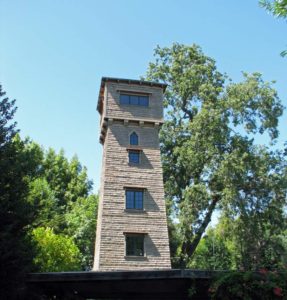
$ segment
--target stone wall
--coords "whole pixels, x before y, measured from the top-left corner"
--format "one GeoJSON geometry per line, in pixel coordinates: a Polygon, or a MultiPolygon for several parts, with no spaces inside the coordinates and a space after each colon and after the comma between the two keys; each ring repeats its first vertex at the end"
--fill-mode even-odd
{"type": "Polygon", "coordinates": [[[107,83],[108,87],[105,91],[105,105],[104,110],[107,114],[102,117],[108,120],[105,136],[101,183],[100,200],[98,214],[97,237],[95,255],[94,270],[108,271],[109,270],[166,269],[170,268],[170,256],[165,204],[158,134],[158,124],[150,122],[146,123],[136,121],[142,118],[149,118],[155,121],[162,121],[162,89],[158,88],[138,86],[123,84],[107,83]],[[151,93],[149,107],[119,105],[119,90],[129,90],[133,91],[144,90],[151,93]],[[145,253],[143,257],[125,257],[125,233],[138,233],[145,234],[144,243],[145,253]],[[144,210],[125,210],[125,188],[135,187],[144,189],[144,210]],[[128,160],[129,136],[133,131],[139,135],[140,164],[129,164],[128,160]]]}
{"type": "Polygon", "coordinates": [[[162,88],[156,87],[151,87],[136,85],[132,85],[108,82],[106,85],[106,94],[104,106],[106,106],[106,112],[105,117],[112,118],[145,119],[156,119],[162,121],[163,119],[163,95],[162,88]],[[145,93],[149,94],[149,106],[147,107],[132,105],[120,105],[120,96],[121,90],[124,94],[124,91],[129,92],[138,92],[145,93]]]}

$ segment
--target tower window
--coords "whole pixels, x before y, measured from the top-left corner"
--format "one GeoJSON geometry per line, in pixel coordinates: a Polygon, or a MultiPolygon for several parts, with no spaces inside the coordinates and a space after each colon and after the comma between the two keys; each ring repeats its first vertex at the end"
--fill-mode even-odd
{"type": "Polygon", "coordinates": [[[138,145],[138,136],[134,131],[130,136],[130,145],[138,145]]]}
{"type": "Polygon", "coordinates": [[[130,233],[132,234],[127,234],[125,235],[126,243],[126,256],[144,256],[144,234],[134,234],[130,233]]]}
{"type": "Polygon", "coordinates": [[[124,94],[120,94],[120,104],[131,105],[145,106],[146,108],[149,104],[149,96],[145,95],[136,95],[124,94]]]}
{"type": "Polygon", "coordinates": [[[126,189],[125,195],[126,199],[126,209],[134,209],[143,210],[143,205],[144,191],[139,189],[126,189]]]}
{"type": "Polygon", "coordinates": [[[128,150],[129,159],[129,163],[139,164],[140,162],[140,150],[128,150]]]}

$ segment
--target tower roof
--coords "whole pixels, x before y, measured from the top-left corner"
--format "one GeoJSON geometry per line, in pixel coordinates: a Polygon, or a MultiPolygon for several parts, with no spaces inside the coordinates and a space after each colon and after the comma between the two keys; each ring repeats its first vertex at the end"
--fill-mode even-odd
{"type": "Polygon", "coordinates": [[[130,84],[147,86],[154,87],[159,87],[163,89],[164,92],[168,84],[163,83],[147,81],[142,80],[126,79],[120,78],[106,77],[102,77],[101,82],[99,93],[97,108],[97,109],[100,114],[102,113],[103,101],[103,96],[105,83],[108,82],[123,83],[130,84]]]}

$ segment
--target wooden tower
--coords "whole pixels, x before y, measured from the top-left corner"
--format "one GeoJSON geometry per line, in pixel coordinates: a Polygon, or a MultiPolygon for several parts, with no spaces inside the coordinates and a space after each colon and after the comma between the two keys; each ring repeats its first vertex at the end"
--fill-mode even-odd
{"type": "Polygon", "coordinates": [[[163,121],[163,94],[167,85],[151,82],[103,77],[101,83],[97,108],[101,116],[100,126],[101,130],[100,141],[103,146],[103,152],[100,197],[98,212],[97,231],[94,264],[94,271],[125,270],[170,269],[170,256],[162,173],[158,134],[159,128],[163,121]]]}

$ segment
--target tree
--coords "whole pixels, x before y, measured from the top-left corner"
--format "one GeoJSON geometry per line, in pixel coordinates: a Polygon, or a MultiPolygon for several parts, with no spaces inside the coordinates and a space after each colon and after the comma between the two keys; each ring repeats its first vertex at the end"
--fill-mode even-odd
{"type": "Polygon", "coordinates": [[[33,149],[30,149],[23,153],[24,145],[17,135],[16,123],[12,121],[16,111],[15,100],[11,101],[6,97],[0,84],[0,175],[0,266],[0,278],[1,276],[0,291],[1,299],[17,299],[23,296],[25,273],[32,270],[32,257],[31,244],[27,236],[27,226],[32,221],[31,206],[26,201],[28,189],[27,179],[28,169],[32,172],[36,171],[31,169],[26,159],[28,155],[32,154],[33,149]]]}
{"type": "MultiPolygon", "coordinates": [[[[30,165],[39,171],[36,173],[31,173],[27,180],[28,186],[27,203],[32,206],[33,221],[29,225],[30,231],[40,228],[51,228],[54,234],[67,236],[73,240],[81,253],[81,266],[77,269],[90,269],[92,265],[95,239],[97,210],[97,199],[96,195],[91,194],[92,184],[87,175],[87,170],[81,164],[75,155],[70,161],[65,157],[63,149],[58,154],[52,149],[46,151],[37,144],[29,139],[25,139],[23,143],[24,147],[21,151],[26,154],[29,150],[34,149],[34,155],[30,157],[25,156],[30,165]]],[[[40,253],[44,248],[38,247],[38,256],[45,255],[40,253]]],[[[46,265],[42,263],[42,271],[46,265]]]]}
{"type": "Polygon", "coordinates": [[[71,205],[70,211],[66,213],[65,218],[67,223],[67,227],[65,231],[68,235],[68,236],[72,237],[80,250],[82,255],[82,269],[86,270],[90,270],[92,267],[94,255],[95,238],[96,230],[97,212],[98,196],[94,195],[90,195],[85,198],[79,198],[74,202],[71,205]]]}
{"type": "MultiPolygon", "coordinates": [[[[287,0],[272,0],[274,1],[266,0],[260,0],[259,3],[260,5],[272,14],[277,18],[284,18],[284,20],[287,16],[287,0]]],[[[281,52],[281,56],[286,56],[287,54],[287,50],[285,50],[281,52]]]]}
{"type": "Polygon", "coordinates": [[[287,247],[286,230],[281,230],[287,225],[270,221],[272,218],[256,222],[251,218],[244,222],[239,218],[232,219],[225,216],[221,216],[217,225],[213,228],[208,228],[206,234],[201,240],[188,266],[192,268],[200,269],[229,270],[248,269],[248,267],[253,266],[258,270],[262,268],[272,270],[276,269],[283,270],[287,263],[287,247]],[[264,227],[258,228],[259,223],[264,227]],[[257,225],[254,230],[254,225],[257,225]]]}
{"type": "Polygon", "coordinates": [[[59,221],[55,217],[55,212],[57,211],[57,207],[58,203],[54,192],[45,178],[39,176],[29,182],[29,190],[27,198],[28,203],[32,205],[35,216],[33,223],[29,225],[33,228],[44,226],[47,227],[53,227],[57,225],[59,221]]]}
{"type": "MultiPolygon", "coordinates": [[[[30,149],[34,149],[34,156],[30,157],[26,156],[26,160],[39,171],[27,178],[28,188],[27,203],[32,206],[33,221],[29,225],[30,230],[34,230],[38,228],[51,228],[54,234],[67,236],[73,240],[81,253],[81,266],[77,269],[90,269],[92,264],[94,249],[96,227],[97,207],[97,197],[91,193],[92,183],[88,178],[86,168],[82,166],[77,157],[75,155],[70,161],[65,157],[63,149],[58,154],[52,149],[46,151],[37,144],[29,139],[25,139],[24,144],[23,153],[30,149]]],[[[45,255],[40,253],[45,249],[38,246],[38,256],[45,255]]]]}
{"type": "Polygon", "coordinates": [[[274,1],[266,0],[260,0],[259,2],[261,6],[268,10],[270,12],[276,17],[281,18],[286,18],[287,16],[287,1],[285,0],[272,0],[274,1]]]}
{"type": "Polygon", "coordinates": [[[228,270],[234,267],[233,263],[232,254],[233,254],[227,241],[225,241],[225,237],[217,230],[213,228],[209,228],[206,233],[206,234],[200,241],[191,261],[189,262],[188,267],[190,268],[197,269],[220,270],[228,270]]]}
{"type": "Polygon", "coordinates": [[[277,214],[272,220],[284,218],[283,209],[286,202],[286,164],[282,153],[271,151],[265,147],[259,147],[254,144],[254,135],[268,133],[273,143],[278,135],[278,118],[282,115],[283,109],[277,94],[270,83],[263,81],[261,74],[257,73],[249,74],[243,72],[243,81],[238,83],[226,82],[228,78],[217,70],[214,60],[204,55],[199,46],[187,46],[175,43],[169,48],[155,48],[155,63],[150,63],[146,78],[147,80],[160,81],[168,84],[165,96],[166,120],[160,132],[165,189],[169,209],[179,221],[181,240],[180,247],[181,259],[186,264],[196,249],[216,209],[223,211],[230,217],[238,217],[245,223],[255,215],[261,221],[261,213],[267,213],[268,209],[277,214]]]}
{"type": "Polygon", "coordinates": [[[80,252],[78,248],[71,237],[66,236],[59,234],[55,234],[51,228],[38,227],[33,230],[32,233],[33,240],[35,241],[37,250],[34,259],[34,264],[38,267],[39,271],[46,272],[74,271],[80,269],[80,264],[81,260],[80,256],[80,252]]]}
{"type": "MultiPolygon", "coordinates": [[[[96,206],[96,201],[92,203],[95,198],[91,193],[92,183],[88,180],[86,170],[75,157],[69,162],[62,151],[58,155],[52,149],[46,153],[43,148],[28,138],[22,140],[17,133],[16,124],[13,120],[16,111],[15,100],[10,101],[0,85],[0,208],[0,278],[0,299],[23,299],[25,292],[25,275],[29,272],[36,270],[33,260],[35,245],[31,239],[33,229],[36,233],[38,228],[54,228],[58,244],[63,243],[63,249],[69,244],[73,248],[75,238],[70,231],[70,237],[61,238],[67,229],[66,213],[73,211],[73,203],[80,202],[88,209],[96,206]]],[[[86,265],[79,265],[82,261],[89,262],[91,255],[93,240],[91,233],[91,226],[84,226],[84,220],[81,227],[82,233],[87,239],[91,237],[88,245],[79,256],[79,263],[71,263],[70,268],[85,269],[86,265]]],[[[45,252],[42,247],[37,247],[37,257],[41,257],[40,248],[45,252]]],[[[95,224],[96,213],[89,224],[95,224]]]]}
{"type": "Polygon", "coordinates": [[[6,93],[2,89],[2,85],[0,85],[0,100],[1,98],[0,107],[0,151],[3,151],[5,146],[11,143],[12,139],[15,135],[17,133],[16,126],[16,122],[11,122],[17,109],[15,105],[16,100],[15,99],[11,101],[10,101],[8,97],[5,97],[6,93]]]}
{"type": "Polygon", "coordinates": [[[65,156],[63,149],[57,154],[53,149],[49,149],[44,155],[42,166],[42,176],[49,184],[49,186],[54,195],[56,203],[53,219],[53,227],[56,232],[64,231],[67,226],[65,218],[63,217],[71,208],[72,203],[76,202],[80,198],[86,198],[91,193],[92,183],[88,178],[86,168],[82,166],[76,156],[69,161],[65,156]]]}

